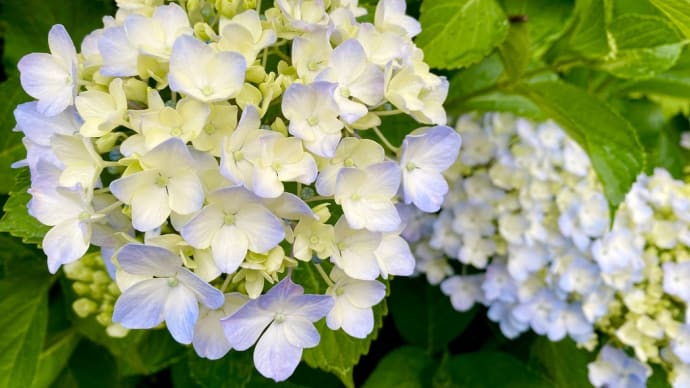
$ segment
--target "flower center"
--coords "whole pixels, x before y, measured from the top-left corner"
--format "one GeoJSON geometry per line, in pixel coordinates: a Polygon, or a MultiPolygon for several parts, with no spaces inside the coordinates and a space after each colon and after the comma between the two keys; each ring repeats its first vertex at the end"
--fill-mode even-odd
{"type": "Polygon", "coordinates": [[[284,322],[286,318],[284,314],[280,312],[275,314],[274,319],[276,323],[280,323],[284,322]]]}
{"type": "Polygon", "coordinates": [[[89,220],[91,216],[90,215],[88,212],[84,211],[79,214],[78,219],[81,221],[85,221],[89,220]]]}
{"type": "Polygon", "coordinates": [[[227,225],[234,225],[235,223],[235,214],[231,213],[225,213],[224,218],[224,224],[227,225]]]}
{"type": "Polygon", "coordinates": [[[170,288],[173,288],[178,286],[179,282],[176,277],[173,277],[168,279],[167,283],[170,288]]]}
{"type": "Polygon", "coordinates": [[[216,130],[215,126],[211,124],[209,124],[204,127],[204,132],[208,134],[209,135],[213,134],[216,130]]]}
{"type": "Polygon", "coordinates": [[[311,244],[314,245],[320,242],[320,238],[317,236],[311,236],[310,241],[311,244]]]}
{"type": "Polygon", "coordinates": [[[314,116],[311,116],[307,121],[310,126],[314,126],[318,125],[319,121],[318,117],[314,116]]]}
{"type": "Polygon", "coordinates": [[[167,186],[169,179],[166,177],[162,175],[160,175],[156,178],[155,183],[156,185],[160,187],[164,187],[167,186]]]}
{"type": "Polygon", "coordinates": [[[354,166],[354,162],[352,158],[347,158],[344,162],[344,166],[346,167],[350,167],[354,166]]]}

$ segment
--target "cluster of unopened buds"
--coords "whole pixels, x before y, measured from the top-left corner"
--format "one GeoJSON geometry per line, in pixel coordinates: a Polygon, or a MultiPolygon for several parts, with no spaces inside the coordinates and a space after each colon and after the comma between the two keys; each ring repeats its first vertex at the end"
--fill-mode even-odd
{"type": "MultiPolygon", "coordinates": [[[[243,351],[256,343],[254,362],[261,374],[279,381],[291,376],[305,348],[316,347],[321,336],[312,323],[325,317],[328,327],[362,339],[374,329],[372,307],[385,298],[386,286],[376,279],[413,274],[414,259],[406,242],[400,236],[401,218],[395,204],[404,202],[426,212],[438,211],[448,187],[442,173],[456,159],[461,137],[447,125],[443,104],[449,86],[445,78],[431,74],[412,38],[421,31],[419,23],[405,14],[405,0],[382,0],[377,6],[372,24],[356,20],[367,12],[353,0],[278,0],[261,14],[255,1],[189,1],[164,5],[162,0],[119,0],[116,17],[104,17],[104,26],[85,37],[78,54],[68,32],[59,24],[49,32],[50,53],[30,53],[19,62],[22,86],[36,101],[19,105],[15,111],[17,130],[23,132],[28,158],[16,164],[31,169],[29,213],[50,228],[42,243],[51,273],[87,255],[99,254],[121,292],[114,305],[111,323],[130,329],[155,328],[163,322],[176,341],[192,345],[200,356],[216,360],[232,349],[243,351]],[[409,115],[420,123],[419,128],[397,128],[408,134],[399,148],[390,144],[380,127],[383,119],[396,114],[409,115]],[[324,284],[320,293],[306,294],[293,278],[306,269],[320,275],[324,284]]],[[[84,301],[84,316],[95,312],[96,306],[84,301]]]]}
{"type": "Polygon", "coordinates": [[[481,117],[468,115],[460,118],[456,128],[464,140],[456,165],[446,171],[451,187],[440,212],[433,215],[410,211],[404,236],[414,244],[418,272],[424,273],[431,284],[438,284],[458,311],[468,311],[476,302],[488,306],[488,318],[499,323],[503,334],[512,339],[529,329],[556,342],[568,336],[581,347],[591,350],[601,347],[598,359],[589,365],[589,380],[597,387],[644,387],[651,372],[650,364],[662,365],[674,387],[687,387],[690,383],[690,320],[687,308],[690,299],[690,185],[672,178],[666,170],[656,169],[651,176],[641,175],[618,210],[611,228],[606,198],[586,155],[560,128],[550,122],[539,124],[502,114],[491,114],[481,117]]]}

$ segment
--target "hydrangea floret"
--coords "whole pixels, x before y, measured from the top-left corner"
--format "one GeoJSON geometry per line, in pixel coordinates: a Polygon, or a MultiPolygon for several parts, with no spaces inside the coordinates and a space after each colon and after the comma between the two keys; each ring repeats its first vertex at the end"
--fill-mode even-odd
{"type": "Polygon", "coordinates": [[[439,285],[457,311],[467,311],[478,303],[488,307],[488,317],[498,323],[504,335],[512,339],[529,330],[555,341],[568,337],[587,350],[600,350],[599,358],[589,366],[590,381],[597,387],[622,387],[645,386],[654,363],[666,370],[672,385],[683,388],[690,380],[690,324],[688,320],[690,269],[690,185],[673,178],[666,170],[657,169],[650,175],[640,175],[610,224],[609,208],[601,186],[584,151],[552,122],[538,123],[504,114],[488,114],[483,116],[465,115],[458,120],[456,129],[462,136],[463,142],[457,163],[444,174],[452,187],[437,214],[425,214],[414,208],[402,212],[407,226],[403,234],[412,244],[417,260],[416,271],[425,275],[430,283],[439,285]]]}
{"type": "Polygon", "coordinates": [[[386,277],[412,275],[414,267],[412,252],[401,234],[400,203],[410,204],[425,212],[438,211],[449,188],[442,175],[458,154],[461,136],[447,125],[443,105],[449,81],[430,72],[412,38],[420,32],[420,23],[405,14],[404,0],[380,0],[371,22],[360,21],[367,11],[355,1],[281,0],[263,8],[260,1],[206,1],[118,0],[117,14],[103,18],[103,27],[84,37],[79,53],[64,27],[56,24],[48,34],[50,53],[31,53],[18,64],[23,88],[35,100],[16,107],[17,131],[23,132],[28,157],[14,165],[30,169],[31,177],[29,213],[50,228],[42,244],[51,274],[63,268],[76,283],[90,281],[107,284],[102,275],[108,273],[113,280],[100,307],[86,295],[74,307],[83,316],[97,313],[112,335],[125,335],[128,329],[150,329],[164,324],[178,343],[191,344],[201,358],[219,359],[232,349],[242,351],[257,343],[253,358],[260,373],[281,382],[291,375],[302,357],[302,349],[317,346],[320,336],[312,322],[326,318],[328,330],[341,330],[356,338],[366,338],[374,329],[372,308],[384,299],[386,277]],[[400,146],[392,145],[386,123],[393,115],[409,115],[419,123],[418,128],[395,128],[396,136],[407,135],[400,146]],[[306,270],[323,279],[322,288],[306,291],[297,283],[306,270]],[[98,280],[90,280],[83,261],[103,261],[98,280]]]}

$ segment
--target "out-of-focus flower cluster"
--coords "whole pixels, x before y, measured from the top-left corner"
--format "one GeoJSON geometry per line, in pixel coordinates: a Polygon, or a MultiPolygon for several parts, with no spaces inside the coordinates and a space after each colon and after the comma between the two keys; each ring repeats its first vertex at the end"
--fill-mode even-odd
{"type": "Polygon", "coordinates": [[[177,342],[193,345],[199,355],[216,360],[232,349],[245,350],[256,343],[254,358],[257,369],[267,377],[282,381],[294,372],[304,348],[317,346],[320,336],[312,323],[326,316],[327,327],[364,339],[374,328],[372,308],[385,297],[385,285],[376,279],[413,273],[414,261],[408,245],[400,236],[401,219],[395,203],[404,202],[426,212],[438,212],[448,187],[442,173],[455,161],[461,137],[447,125],[443,104],[448,89],[447,79],[431,74],[412,38],[421,31],[419,23],[405,14],[405,0],[381,0],[371,23],[357,21],[367,13],[355,0],[279,0],[259,14],[260,2],[249,0],[188,0],[164,5],[162,0],[118,0],[117,15],[103,18],[104,26],[85,37],[79,54],[65,28],[56,24],[49,33],[50,53],[31,53],[18,62],[23,89],[36,100],[16,107],[17,130],[23,132],[28,158],[16,164],[31,171],[29,213],[51,228],[42,242],[52,274],[64,265],[80,296],[74,307],[81,316],[96,314],[105,326],[135,329],[152,328],[164,323],[177,342]],[[400,129],[408,133],[400,147],[392,146],[379,126],[384,117],[398,114],[409,115],[426,127],[400,129]],[[323,277],[323,294],[306,294],[290,277],[294,267],[308,268],[323,277]],[[95,295],[105,272],[78,259],[98,260],[94,247],[119,289],[95,295]]]}
{"type": "Polygon", "coordinates": [[[640,176],[616,214],[612,228],[607,201],[586,154],[553,123],[538,124],[503,114],[490,114],[482,117],[464,115],[456,125],[464,140],[457,164],[447,172],[451,189],[439,213],[435,215],[407,212],[407,228],[403,234],[412,243],[418,260],[417,270],[425,274],[430,283],[439,285],[457,311],[466,311],[476,303],[488,306],[488,318],[497,322],[505,335],[511,339],[530,329],[556,342],[569,336],[580,346],[593,350],[603,345],[598,360],[590,364],[589,375],[594,386],[621,387],[643,386],[651,372],[650,364],[659,364],[669,372],[669,382],[679,387],[690,385],[690,322],[686,307],[690,299],[690,186],[672,178],[667,171],[658,168],[652,176],[640,176]]]}

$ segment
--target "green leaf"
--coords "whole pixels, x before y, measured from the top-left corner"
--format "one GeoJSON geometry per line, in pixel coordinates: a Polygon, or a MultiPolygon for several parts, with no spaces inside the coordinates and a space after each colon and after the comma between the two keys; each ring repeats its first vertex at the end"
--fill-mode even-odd
{"type": "Polygon", "coordinates": [[[652,77],[671,68],[679,58],[683,47],[685,43],[670,24],[661,17],[633,14],[627,14],[615,18],[610,25],[610,33],[615,46],[613,56],[603,61],[599,67],[618,77],[635,79],[652,77]]]}
{"type": "Polygon", "coordinates": [[[423,277],[417,278],[396,278],[391,284],[391,295],[389,299],[390,310],[397,328],[401,335],[410,343],[426,349],[430,354],[446,348],[449,342],[462,333],[474,317],[476,310],[474,309],[464,313],[460,313],[453,309],[447,296],[443,295],[438,288],[429,286],[423,277]]]}
{"type": "Polygon", "coordinates": [[[553,119],[586,151],[601,181],[613,215],[639,174],[643,171],[645,164],[644,150],[639,141],[637,133],[630,123],[616,113],[603,101],[581,89],[561,82],[547,81],[520,86],[518,90],[538,105],[547,115],[553,119]]]}
{"type": "Polygon", "coordinates": [[[535,120],[543,120],[545,117],[543,112],[534,103],[524,96],[497,91],[472,97],[458,105],[454,107],[449,107],[448,112],[454,114],[460,114],[473,111],[488,112],[505,112],[528,118],[535,120]]]}
{"type": "MultiPolygon", "coordinates": [[[[26,153],[25,148],[21,140],[22,134],[11,131],[15,124],[15,120],[13,114],[16,105],[29,99],[20,87],[18,78],[16,74],[12,74],[12,77],[6,80],[0,84],[0,99],[4,102],[0,108],[0,123],[3,123],[0,129],[4,135],[0,137],[0,181],[5,182],[12,182],[16,173],[11,167],[11,164],[25,157],[26,153]]],[[[10,185],[0,185],[0,193],[5,194],[9,192],[10,185]]]]}
{"type": "Polygon", "coordinates": [[[81,341],[73,353],[68,365],[52,386],[56,388],[90,388],[94,387],[103,388],[123,388],[127,385],[122,384],[118,377],[118,373],[115,360],[107,350],[89,341],[81,341]]]}
{"type": "Polygon", "coordinates": [[[607,28],[611,15],[612,6],[609,0],[577,0],[574,10],[566,31],[547,54],[550,62],[560,63],[580,58],[600,58],[606,56],[611,50],[607,34],[607,28]]]}
{"type": "MultiPolygon", "coordinates": [[[[374,319],[374,327],[372,333],[364,339],[354,338],[345,333],[342,329],[335,331],[328,328],[324,319],[316,322],[315,326],[320,333],[321,339],[317,347],[304,350],[303,359],[308,365],[334,374],[348,387],[354,387],[353,376],[353,371],[361,356],[368,353],[371,343],[377,336],[383,324],[383,317],[389,312],[385,300],[373,307],[374,319]]],[[[294,270],[293,280],[304,287],[306,293],[324,294],[327,287],[317,271],[312,265],[301,265],[294,270]]]]}
{"type": "Polygon", "coordinates": [[[23,168],[16,174],[14,187],[10,191],[10,196],[4,206],[5,213],[0,221],[0,232],[7,232],[16,237],[20,237],[24,243],[31,244],[40,244],[44,236],[50,228],[42,224],[28,213],[27,204],[32,197],[27,191],[30,186],[30,176],[28,168],[23,168]]]}
{"type": "Polygon", "coordinates": [[[554,386],[561,388],[576,388],[589,386],[588,372],[587,365],[594,358],[592,353],[577,348],[573,340],[567,339],[557,342],[553,342],[542,336],[538,336],[532,344],[530,351],[529,365],[538,370],[543,370],[548,377],[554,382],[554,386]]]}
{"type": "Polygon", "coordinates": [[[499,52],[504,65],[506,74],[510,80],[516,80],[520,78],[526,70],[530,60],[531,55],[530,46],[530,38],[527,22],[515,22],[511,23],[507,39],[499,46],[499,52]]]}
{"type": "Polygon", "coordinates": [[[362,388],[421,388],[428,387],[431,382],[431,377],[429,373],[434,366],[434,360],[426,353],[424,349],[412,346],[403,346],[390,352],[377,364],[376,368],[368,378],[362,388]]]}
{"type": "Polygon", "coordinates": [[[690,3],[686,0],[650,0],[651,3],[667,16],[686,38],[690,38],[690,3]]]}
{"type": "Polygon", "coordinates": [[[37,369],[30,387],[35,388],[50,387],[55,380],[60,374],[68,362],[73,352],[77,346],[80,340],[80,336],[73,330],[60,333],[56,336],[56,340],[44,349],[40,355],[37,369]]]}
{"type": "Polygon", "coordinates": [[[504,66],[498,54],[492,54],[481,61],[480,63],[458,71],[450,80],[447,100],[445,106],[450,107],[456,105],[458,101],[466,99],[468,96],[480,94],[484,90],[488,88],[494,87],[499,80],[504,71],[504,66]]]}
{"type": "Polygon", "coordinates": [[[538,59],[554,40],[558,38],[567,24],[568,18],[572,14],[574,0],[563,0],[559,1],[547,0],[503,0],[503,7],[507,15],[511,17],[519,16],[526,17],[526,24],[530,35],[531,49],[535,54],[538,59]]]}
{"type": "Polygon", "coordinates": [[[35,247],[28,245],[22,243],[20,239],[11,236],[4,233],[0,235],[0,246],[4,247],[0,254],[0,278],[8,277],[17,275],[21,276],[26,270],[39,272],[47,270],[45,255],[35,247]]]}
{"type": "Polygon", "coordinates": [[[38,364],[46,332],[48,316],[47,297],[47,291],[51,282],[46,272],[27,272],[0,280],[0,326],[2,330],[0,337],[0,387],[25,387],[30,386],[38,364]]]}
{"type": "Polygon", "coordinates": [[[422,3],[420,21],[423,30],[416,39],[416,45],[424,50],[425,60],[431,67],[447,69],[461,68],[480,61],[505,39],[508,29],[508,24],[505,14],[495,0],[426,0],[422,3]]]}
{"type": "Polygon", "coordinates": [[[438,370],[449,374],[452,386],[457,387],[488,387],[535,388],[550,388],[557,386],[545,376],[533,370],[525,363],[505,353],[489,351],[460,354],[450,359],[444,370],[438,370]]]}
{"type": "Polygon", "coordinates": [[[12,38],[5,39],[4,56],[4,63],[7,68],[13,68],[22,56],[30,52],[48,52],[48,32],[53,24],[63,24],[70,34],[78,50],[82,38],[88,33],[102,26],[102,16],[114,14],[114,2],[110,0],[76,0],[55,2],[39,0],[24,0],[22,1],[5,1],[0,11],[0,17],[5,23],[5,36],[12,38]]]}
{"type": "Polygon", "coordinates": [[[172,339],[167,330],[162,329],[154,330],[132,330],[125,338],[115,338],[108,336],[104,327],[97,322],[92,316],[85,319],[77,318],[75,326],[79,332],[94,342],[107,348],[117,360],[121,375],[151,374],[161,370],[183,358],[185,354],[185,348],[172,339]]]}

